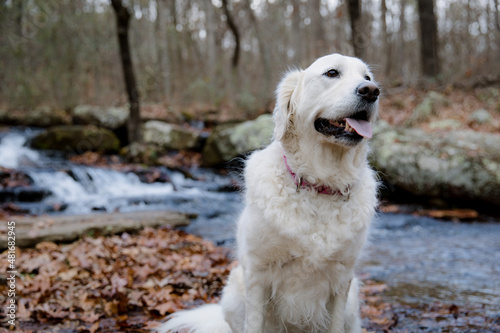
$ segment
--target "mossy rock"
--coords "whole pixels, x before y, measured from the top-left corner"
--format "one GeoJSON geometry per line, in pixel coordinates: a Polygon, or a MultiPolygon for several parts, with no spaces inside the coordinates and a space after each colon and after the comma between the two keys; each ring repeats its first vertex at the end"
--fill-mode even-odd
{"type": "Polygon", "coordinates": [[[185,150],[196,149],[199,145],[201,138],[200,133],[172,124],[160,121],[153,120],[151,121],[147,121],[143,126],[143,133],[144,143],[153,144],[169,149],[180,150],[185,150]]]}
{"type": "Polygon", "coordinates": [[[217,126],[210,135],[203,150],[203,160],[205,165],[212,166],[226,162],[238,156],[266,146],[271,142],[274,126],[271,115],[263,115],[254,120],[236,124],[225,124],[217,126]]]}
{"type": "Polygon", "coordinates": [[[372,164],[384,177],[389,183],[414,195],[422,196],[485,202],[496,205],[500,204],[500,135],[488,133],[482,133],[469,130],[457,130],[428,133],[420,129],[403,129],[390,126],[384,122],[377,124],[374,137],[371,143],[373,153],[371,157],[372,164]]]}
{"type": "Polygon", "coordinates": [[[165,154],[165,149],[157,145],[153,144],[138,143],[134,142],[120,150],[120,155],[126,158],[128,162],[135,163],[139,163],[149,165],[154,165],[158,164],[158,159],[165,154]]]}
{"type": "Polygon", "coordinates": [[[484,109],[478,109],[469,116],[469,121],[479,124],[484,124],[492,121],[493,119],[492,115],[486,110],[484,109]]]}
{"type": "Polygon", "coordinates": [[[42,127],[49,127],[59,125],[71,124],[71,116],[65,110],[58,108],[53,108],[46,106],[41,106],[31,110],[6,110],[4,109],[0,110],[0,124],[19,126],[42,127]]]}
{"type": "Polygon", "coordinates": [[[412,113],[411,117],[406,121],[405,125],[410,126],[423,122],[429,119],[432,115],[436,115],[439,108],[444,107],[449,105],[448,99],[443,95],[439,93],[434,91],[430,91],[424,98],[421,103],[416,106],[412,113]]]}
{"type": "Polygon", "coordinates": [[[72,113],[74,124],[93,125],[106,128],[113,130],[125,126],[129,116],[129,110],[121,107],[107,107],[88,105],[79,105],[74,108],[72,113]]]}
{"type": "Polygon", "coordinates": [[[52,127],[41,133],[31,140],[31,147],[38,149],[63,151],[67,153],[73,153],[80,154],[87,151],[114,152],[119,150],[120,142],[114,133],[109,130],[90,125],[86,126],[78,125],[73,126],[58,126],[52,127]]]}

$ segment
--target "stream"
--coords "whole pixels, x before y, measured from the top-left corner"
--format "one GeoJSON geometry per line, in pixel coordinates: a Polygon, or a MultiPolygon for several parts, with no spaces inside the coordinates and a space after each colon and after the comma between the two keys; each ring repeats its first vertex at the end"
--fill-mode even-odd
{"type": "MultiPolygon", "coordinates": [[[[39,130],[33,129],[13,128],[9,130],[0,130],[0,166],[25,172],[33,181],[34,188],[42,193],[41,200],[33,202],[11,199],[16,205],[33,214],[81,214],[118,211],[122,212],[148,210],[172,210],[193,214],[192,222],[185,230],[211,240],[220,245],[233,247],[235,222],[243,206],[241,195],[237,192],[226,190],[238,181],[238,175],[223,176],[213,170],[203,169],[190,170],[197,180],[186,178],[181,172],[160,168],[170,181],[162,183],[143,183],[138,175],[131,172],[126,173],[104,168],[83,166],[72,164],[56,153],[36,151],[27,147],[26,142],[39,130]]],[[[500,319],[500,223],[464,223],[444,222],[429,218],[400,214],[387,214],[379,213],[374,221],[369,243],[357,271],[370,275],[370,279],[386,283],[390,288],[385,294],[388,300],[415,307],[438,302],[482,309],[483,315],[500,319]]]]}

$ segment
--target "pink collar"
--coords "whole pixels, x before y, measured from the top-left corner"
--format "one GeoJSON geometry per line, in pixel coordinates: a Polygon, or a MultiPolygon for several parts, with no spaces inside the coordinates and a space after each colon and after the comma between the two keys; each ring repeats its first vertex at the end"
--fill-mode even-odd
{"type": "Polygon", "coordinates": [[[285,155],[283,155],[285,164],[287,169],[291,175],[296,186],[296,191],[299,192],[301,188],[305,189],[314,190],[319,194],[338,195],[346,196],[349,200],[351,186],[349,184],[344,192],[337,189],[333,189],[327,186],[321,186],[316,184],[312,184],[308,182],[301,177],[299,177],[297,182],[297,177],[295,173],[291,169],[288,164],[287,159],[285,155]]]}

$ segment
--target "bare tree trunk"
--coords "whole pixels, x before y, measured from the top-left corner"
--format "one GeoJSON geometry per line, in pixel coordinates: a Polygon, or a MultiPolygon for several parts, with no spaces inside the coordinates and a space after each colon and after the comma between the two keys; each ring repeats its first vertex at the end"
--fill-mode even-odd
{"type": "Polygon", "coordinates": [[[19,36],[23,36],[23,18],[24,4],[24,0],[18,0],[17,3],[16,23],[19,36]]]}
{"type": "Polygon", "coordinates": [[[434,0],[418,0],[418,5],[420,28],[421,50],[421,58],[422,74],[426,77],[431,78],[435,78],[439,73],[438,47],[437,24],[436,17],[434,11],[434,0]]]}
{"type": "Polygon", "coordinates": [[[327,50],[327,46],[326,35],[325,30],[323,24],[323,18],[321,14],[321,0],[314,0],[307,3],[310,4],[310,11],[312,30],[313,35],[311,39],[312,44],[311,51],[311,57],[307,60],[312,61],[320,56],[324,55],[327,50]]]}
{"type": "Polygon", "coordinates": [[[130,115],[128,121],[128,141],[129,143],[142,141],[140,130],[140,108],[139,99],[130,51],[129,38],[129,30],[131,15],[126,7],[123,5],[121,0],[111,0],[111,3],[116,15],[117,33],[119,42],[122,67],[125,81],[126,89],[129,100],[130,115]]]}
{"type": "Polygon", "coordinates": [[[255,34],[258,42],[259,50],[259,55],[263,66],[264,74],[264,82],[262,86],[262,96],[268,96],[268,92],[270,91],[269,87],[271,82],[271,73],[270,56],[261,34],[261,30],[254,13],[250,5],[250,0],[245,0],[245,6],[249,14],[250,19],[254,26],[255,30],[255,34]]]}
{"type": "Polygon", "coordinates": [[[384,55],[385,53],[384,69],[384,73],[386,77],[386,79],[389,75],[392,61],[391,57],[392,53],[390,49],[388,38],[387,25],[386,17],[387,11],[386,2],[385,0],[381,0],[381,19],[382,33],[383,51],[384,55]]]}
{"type": "MultiPolygon", "coordinates": [[[[171,42],[168,46],[170,57],[171,62],[170,67],[171,69],[170,76],[175,78],[179,78],[183,79],[185,77],[184,72],[183,60],[181,46],[180,42],[182,37],[178,30],[177,31],[177,26],[179,23],[176,0],[168,0],[170,5],[170,9],[171,23],[170,28],[172,35],[171,42]]],[[[184,83],[180,80],[174,79],[170,83],[170,89],[172,96],[175,96],[180,86],[184,83]]]]}
{"type": "Polygon", "coordinates": [[[304,61],[304,56],[302,40],[302,33],[300,27],[301,20],[300,9],[300,0],[291,0],[293,8],[292,17],[292,28],[293,34],[292,38],[294,50],[294,57],[295,61],[299,64],[304,61]]]}
{"type": "Polygon", "coordinates": [[[405,40],[406,22],[406,17],[405,13],[406,9],[406,0],[401,0],[400,5],[400,15],[399,19],[400,27],[398,33],[398,52],[397,57],[401,60],[398,61],[399,69],[399,73],[400,77],[404,78],[405,76],[408,60],[406,56],[405,46],[406,44],[405,40]]]}
{"type": "MultiPolygon", "coordinates": [[[[495,40],[500,40],[500,13],[498,9],[498,0],[494,0],[494,13],[495,17],[496,29],[494,36],[495,40]]],[[[495,69],[498,73],[499,64],[498,66],[498,60],[500,56],[500,48],[497,47],[495,53],[494,51],[492,59],[497,59],[495,63],[495,69]]]]}
{"type": "Polygon", "coordinates": [[[238,65],[239,61],[240,49],[240,37],[238,29],[233,19],[228,7],[228,0],[222,0],[222,4],[224,12],[226,16],[226,20],[229,28],[233,34],[235,41],[236,44],[232,59],[232,65],[233,69],[236,69],[238,65]]]}
{"type": "Polygon", "coordinates": [[[463,57],[457,57],[461,68],[458,68],[461,72],[471,67],[471,63],[473,67],[478,64],[474,64],[475,55],[475,51],[473,47],[473,39],[469,32],[469,29],[474,20],[472,16],[471,0],[467,0],[466,7],[466,13],[467,11],[466,18],[465,27],[463,35],[465,37],[463,42],[461,46],[466,48],[462,50],[463,57]]]}
{"type": "Polygon", "coordinates": [[[499,32],[500,30],[500,14],[498,10],[498,0],[494,0],[495,12],[495,17],[496,27],[499,32]]]}
{"type": "Polygon", "coordinates": [[[351,39],[354,50],[354,55],[359,58],[363,59],[365,55],[364,45],[365,39],[363,35],[363,31],[361,27],[361,0],[348,0],[348,9],[350,17],[351,29],[351,39]]]}
{"type": "Polygon", "coordinates": [[[169,96],[169,73],[170,75],[169,66],[169,53],[167,52],[168,46],[167,39],[168,39],[166,30],[167,26],[164,20],[168,15],[168,8],[163,4],[164,0],[156,0],[156,7],[157,15],[155,25],[156,38],[155,40],[157,55],[157,64],[159,73],[157,79],[159,96],[159,100],[166,100],[169,96]]]}
{"type": "Polygon", "coordinates": [[[205,7],[206,19],[206,30],[207,34],[206,39],[208,67],[210,79],[211,83],[215,80],[217,64],[216,57],[216,44],[215,39],[216,27],[215,10],[213,5],[211,1],[203,1],[205,7]]]}

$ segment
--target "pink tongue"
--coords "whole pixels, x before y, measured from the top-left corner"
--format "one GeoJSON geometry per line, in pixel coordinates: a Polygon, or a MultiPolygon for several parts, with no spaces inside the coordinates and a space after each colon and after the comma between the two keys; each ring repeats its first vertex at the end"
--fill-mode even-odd
{"type": "Polygon", "coordinates": [[[367,121],[363,120],[359,120],[351,118],[345,118],[346,122],[360,135],[367,138],[371,138],[373,134],[371,124],[367,121]]]}

